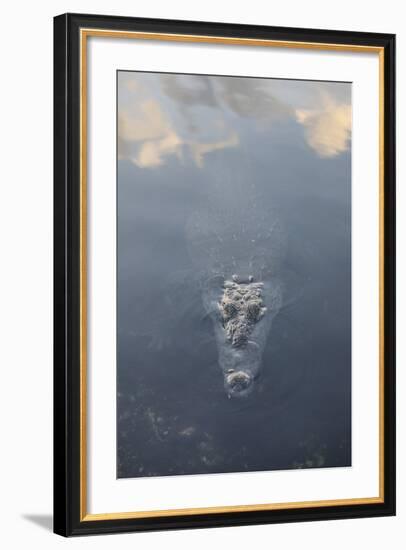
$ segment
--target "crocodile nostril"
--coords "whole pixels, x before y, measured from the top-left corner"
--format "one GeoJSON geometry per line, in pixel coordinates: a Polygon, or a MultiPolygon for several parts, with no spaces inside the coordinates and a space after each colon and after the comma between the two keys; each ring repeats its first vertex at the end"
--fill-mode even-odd
{"type": "Polygon", "coordinates": [[[252,384],[252,377],[247,373],[243,371],[233,372],[227,374],[225,381],[226,383],[226,388],[231,395],[244,395],[250,388],[252,384]]]}

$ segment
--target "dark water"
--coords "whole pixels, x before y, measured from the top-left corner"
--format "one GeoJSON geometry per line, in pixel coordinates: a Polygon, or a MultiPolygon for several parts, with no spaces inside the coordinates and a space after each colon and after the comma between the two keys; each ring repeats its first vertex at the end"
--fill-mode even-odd
{"type": "Polygon", "coordinates": [[[204,157],[204,166],[199,166],[186,154],[182,161],[174,156],[167,156],[163,165],[151,169],[139,166],[124,157],[118,162],[117,423],[117,477],[128,477],[230,472],[316,467],[351,466],[351,200],[351,159],[349,151],[327,157],[319,156],[305,143],[302,128],[292,117],[275,122],[265,134],[249,118],[239,119],[239,146],[213,151],[204,157]],[[281,309],[274,319],[265,347],[261,370],[252,393],[244,398],[229,399],[224,389],[213,325],[203,306],[200,275],[191,259],[186,227],[191,215],[207,204],[208,181],[230,180],[230,174],[235,174],[235,182],[254,181],[266,206],[276,211],[284,232],[285,252],[281,271],[288,279],[281,309]]]}

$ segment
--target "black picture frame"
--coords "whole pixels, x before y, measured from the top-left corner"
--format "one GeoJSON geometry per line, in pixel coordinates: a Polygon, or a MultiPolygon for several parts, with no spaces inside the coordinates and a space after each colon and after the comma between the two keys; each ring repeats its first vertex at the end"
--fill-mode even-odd
{"type": "Polygon", "coordinates": [[[75,14],[63,14],[54,18],[54,532],[66,536],[139,531],[245,525],[270,523],[389,516],[395,514],[395,204],[395,35],[385,34],[244,25],[75,14]],[[384,276],[383,299],[384,392],[383,399],[383,417],[384,439],[383,444],[384,474],[383,497],[381,502],[282,509],[189,514],[164,517],[132,518],[89,520],[81,514],[81,382],[80,365],[81,359],[80,336],[80,161],[80,32],[81,28],[224,37],[286,41],[300,43],[350,45],[381,48],[384,61],[383,87],[384,95],[383,161],[384,221],[383,264],[384,276]]]}

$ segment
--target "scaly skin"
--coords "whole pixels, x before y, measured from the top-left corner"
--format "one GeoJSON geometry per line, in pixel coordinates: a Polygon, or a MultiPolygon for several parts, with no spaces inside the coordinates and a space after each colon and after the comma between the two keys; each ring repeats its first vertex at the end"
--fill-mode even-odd
{"type": "Polygon", "coordinates": [[[266,312],[262,296],[263,284],[254,282],[252,275],[246,280],[249,282],[239,282],[243,280],[234,275],[232,281],[226,280],[224,284],[224,291],[221,300],[218,304],[224,329],[226,333],[226,337],[232,346],[239,348],[246,346],[249,340],[249,337],[255,326],[259,322],[266,312]]]}

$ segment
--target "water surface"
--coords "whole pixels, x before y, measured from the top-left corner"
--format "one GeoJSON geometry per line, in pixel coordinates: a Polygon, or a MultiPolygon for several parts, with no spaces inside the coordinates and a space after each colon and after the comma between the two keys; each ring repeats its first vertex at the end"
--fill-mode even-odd
{"type": "Polygon", "coordinates": [[[119,127],[117,189],[118,214],[117,305],[117,477],[132,477],[324,467],[351,466],[351,223],[350,84],[333,83],[118,72],[118,105],[119,127]],[[242,264],[245,258],[260,258],[256,265],[265,265],[260,277],[281,282],[282,300],[264,344],[261,367],[250,395],[230,399],[225,390],[213,320],[206,310],[204,280],[229,266],[232,255],[242,264]],[[258,239],[231,241],[234,229],[254,216],[261,236],[278,223],[265,248],[258,239]],[[202,247],[190,232],[190,223],[197,219],[212,219],[221,245],[202,232],[202,247]]]}

